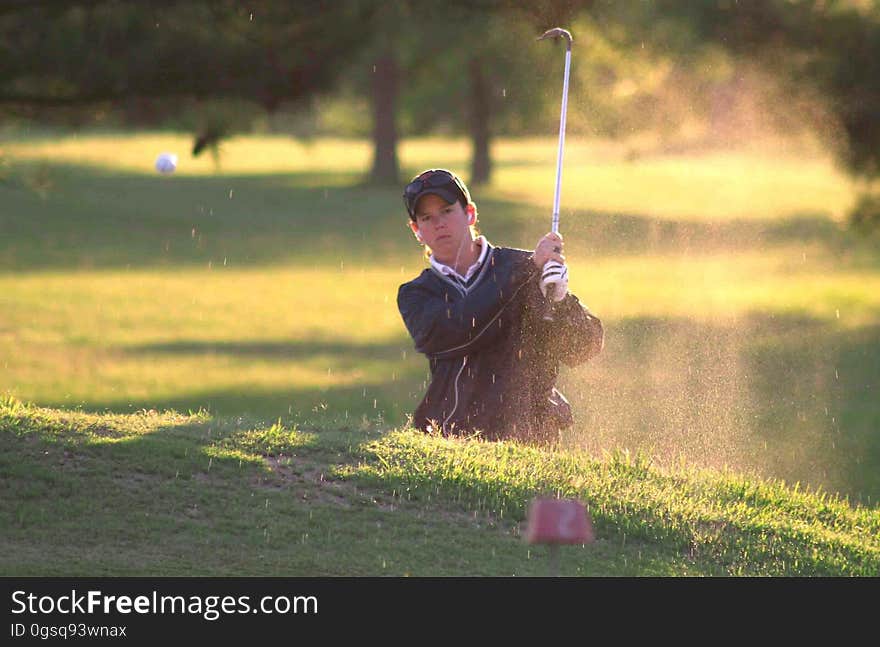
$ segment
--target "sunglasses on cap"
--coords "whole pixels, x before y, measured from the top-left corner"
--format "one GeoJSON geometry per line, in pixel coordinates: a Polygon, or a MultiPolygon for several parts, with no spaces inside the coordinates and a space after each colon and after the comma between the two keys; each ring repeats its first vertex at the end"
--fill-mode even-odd
{"type": "Polygon", "coordinates": [[[450,172],[442,169],[435,169],[424,172],[411,181],[406,187],[403,194],[404,203],[411,218],[415,218],[414,209],[419,198],[426,193],[436,193],[451,203],[462,198],[465,203],[469,202],[469,193],[459,178],[450,172]]]}

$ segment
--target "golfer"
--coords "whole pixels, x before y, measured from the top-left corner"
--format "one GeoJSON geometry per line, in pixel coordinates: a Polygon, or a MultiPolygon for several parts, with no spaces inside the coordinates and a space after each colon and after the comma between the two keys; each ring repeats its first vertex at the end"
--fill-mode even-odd
{"type": "Polygon", "coordinates": [[[570,405],[555,385],[560,365],[575,366],[597,355],[604,346],[603,324],[568,291],[568,276],[561,235],[550,233],[541,238],[533,251],[493,246],[477,229],[478,211],[464,182],[448,169],[429,169],[416,176],[405,188],[403,196],[414,236],[425,248],[429,265],[418,277],[400,286],[397,305],[417,351],[428,357],[432,381],[413,415],[413,426],[424,431],[446,435],[469,435],[478,432],[488,440],[512,438],[535,443],[555,443],[560,431],[573,423],[570,405]],[[547,285],[555,283],[552,305],[547,302],[547,285]],[[552,321],[545,319],[550,308],[552,321]]]}

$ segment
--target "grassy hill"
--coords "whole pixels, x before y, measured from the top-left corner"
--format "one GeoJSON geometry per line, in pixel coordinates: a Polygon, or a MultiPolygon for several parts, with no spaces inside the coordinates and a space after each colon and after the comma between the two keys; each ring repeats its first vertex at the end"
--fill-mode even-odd
{"type": "Polygon", "coordinates": [[[498,576],[549,574],[547,547],[529,545],[522,539],[527,505],[537,495],[576,497],[588,505],[598,536],[594,544],[561,548],[559,575],[877,575],[880,571],[880,513],[830,495],[720,471],[687,469],[666,472],[642,458],[619,453],[598,459],[572,451],[541,450],[517,444],[438,438],[403,429],[385,432],[369,427],[322,430],[196,413],[143,411],[132,414],[98,414],[34,407],[8,397],[0,402],[1,572],[6,575],[75,576],[329,575],[498,576]]]}

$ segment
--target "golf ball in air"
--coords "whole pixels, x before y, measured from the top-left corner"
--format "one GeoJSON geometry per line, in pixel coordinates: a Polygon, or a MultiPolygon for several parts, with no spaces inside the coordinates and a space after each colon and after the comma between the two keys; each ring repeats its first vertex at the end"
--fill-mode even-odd
{"type": "Polygon", "coordinates": [[[157,158],[155,163],[155,167],[158,172],[165,174],[173,173],[176,170],[178,158],[176,154],[166,152],[162,152],[157,158]]]}

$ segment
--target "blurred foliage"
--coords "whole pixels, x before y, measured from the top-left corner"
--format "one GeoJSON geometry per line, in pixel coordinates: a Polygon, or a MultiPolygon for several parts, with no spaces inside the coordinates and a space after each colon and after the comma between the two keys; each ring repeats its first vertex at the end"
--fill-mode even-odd
{"type": "Polygon", "coordinates": [[[875,193],[865,192],[859,198],[849,215],[849,221],[853,228],[863,233],[872,234],[880,231],[880,193],[875,193]]]}
{"type": "Polygon", "coordinates": [[[553,133],[558,127],[563,61],[562,46],[534,40],[546,28],[562,24],[574,33],[568,128],[569,134],[623,138],[647,132],[659,138],[664,151],[678,145],[738,144],[769,131],[790,134],[805,130],[819,133],[851,175],[872,178],[880,172],[880,2],[864,0],[650,0],[622,3],[611,0],[428,2],[421,0],[351,0],[293,3],[175,0],[84,0],[69,2],[37,1],[0,5],[0,103],[6,124],[28,121],[82,125],[169,127],[199,132],[281,131],[303,138],[324,134],[362,137],[374,132],[376,75],[386,73],[377,62],[393,60],[399,83],[393,86],[396,136],[478,133],[509,136],[553,133]]]}
{"type": "MultiPolygon", "coordinates": [[[[128,1],[34,2],[0,10],[0,105],[21,118],[77,124],[91,115],[114,110],[125,125],[150,126],[193,118],[194,113],[204,113],[204,103],[224,99],[246,107],[242,114],[277,110],[284,102],[301,102],[332,87],[336,70],[370,36],[358,28],[374,9],[371,3],[321,1],[283,4],[260,0],[243,5],[233,0],[136,2],[128,1]]],[[[213,126],[221,118],[229,129],[238,125],[231,109],[220,115],[214,107],[206,118],[213,126]]]]}

